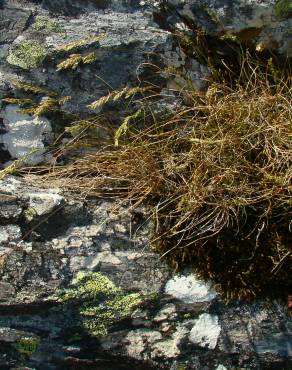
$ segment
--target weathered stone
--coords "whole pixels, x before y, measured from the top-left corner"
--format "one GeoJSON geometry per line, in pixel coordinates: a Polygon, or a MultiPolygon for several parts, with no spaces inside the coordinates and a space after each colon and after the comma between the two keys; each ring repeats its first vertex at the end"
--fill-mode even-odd
{"type": "Polygon", "coordinates": [[[190,341],[199,346],[204,348],[215,349],[221,331],[221,327],[218,322],[218,316],[205,313],[200,315],[198,319],[195,322],[195,324],[190,333],[190,341]]]}
{"type": "Polygon", "coordinates": [[[10,0],[5,5],[0,8],[0,44],[10,43],[15,40],[20,33],[24,31],[24,30],[28,24],[28,21],[31,15],[30,11],[25,9],[21,4],[15,4],[10,0]]]}
{"type": "Polygon", "coordinates": [[[47,119],[36,117],[34,118],[26,114],[18,113],[19,107],[15,105],[7,105],[1,115],[2,115],[4,127],[7,132],[0,136],[0,141],[4,146],[4,147],[10,154],[12,158],[21,159],[23,164],[34,165],[46,161],[51,157],[46,152],[44,142],[49,143],[51,138],[51,127],[50,123],[47,119]]]}
{"type": "Polygon", "coordinates": [[[205,283],[197,278],[195,275],[190,275],[186,276],[182,275],[180,276],[176,276],[167,282],[165,289],[165,293],[169,294],[178,299],[183,301],[185,303],[208,302],[213,300],[216,296],[216,293],[212,287],[212,283],[205,283]]]}
{"type": "Polygon", "coordinates": [[[237,1],[207,0],[167,0],[162,3],[169,9],[168,18],[173,27],[182,30],[181,21],[187,25],[193,24],[194,27],[198,27],[208,34],[218,36],[223,35],[236,36],[239,40],[250,43],[260,50],[273,50],[278,52],[285,56],[291,57],[291,30],[292,26],[291,11],[289,7],[290,2],[272,0],[258,1],[254,0],[250,1],[236,0],[237,1]]]}
{"type": "MultiPolygon", "coordinates": [[[[0,368],[56,370],[78,368],[97,368],[101,370],[168,369],[205,370],[290,368],[291,362],[292,324],[288,309],[282,301],[259,300],[251,303],[223,303],[210,282],[206,284],[189,272],[175,276],[150,246],[152,225],[144,208],[134,210],[118,201],[83,199],[75,194],[67,194],[47,184],[39,184],[36,177],[7,177],[0,181],[0,368]],[[104,337],[89,337],[90,330],[86,330],[78,299],[69,303],[60,300],[60,290],[67,287],[80,272],[84,273],[99,272],[124,294],[133,293],[143,297],[134,312],[113,319],[108,311],[111,322],[104,337]],[[29,342],[23,341],[22,355],[19,350],[22,337],[40,340],[37,350],[31,354],[29,342]]],[[[291,15],[286,0],[245,1],[213,0],[110,0],[9,0],[0,2],[0,97],[32,98],[36,105],[48,98],[48,92],[30,93],[15,87],[14,80],[55,92],[57,100],[64,96],[72,96],[61,108],[83,116],[100,112],[88,108],[88,104],[111,91],[137,84],[142,77],[160,86],[165,99],[155,102],[152,107],[156,112],[175,111],[179,103],[175,91],[189,85],[203,91],[207,86],[208,68],[182,51],[172,37],[171,30],[190,36],[193,28],[202,28],[207,36],[221,41],[223,36],[238,39],[259,51],[271,49],[285,56],[291,54],[291,15]],[[93,63],[57,72],[57,65],[74,53],[95,53],[96,59],[93,63]],[[167,70],[178,72],[173,79],[167,70]]],[[[0,161],[3,168],[10,159],[20,158],[29,166],[51,159],[46,154],[48,144],[64,129],[58,119],[21,114],[17,105],[2,105],[0,128],[1,141],[0,161]],[[33,148],[39,149],[36,153],[30,153],[33,148]]],[[[110,105],[107,113],[115,119],[121,116],[120,106],[110,105]]],[[[97,293],[95,309],[100,309],[102,300],[97,293]]],[[[115,312],[122,313],[120,305],[115,312]]]]}

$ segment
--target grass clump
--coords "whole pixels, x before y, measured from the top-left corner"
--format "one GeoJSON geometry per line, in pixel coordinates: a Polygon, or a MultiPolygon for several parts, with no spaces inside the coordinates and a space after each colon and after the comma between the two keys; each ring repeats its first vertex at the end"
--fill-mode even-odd
{"type": "Polygon", "coordinates": [[[128,317],[141,302],[141,296],[137,293],[124,293],[120,288],[116,287],[114,283],[105,276],[97,272],[95,273],[78,273],[76,278],[72,282],[69,288],[60,292],[59,297],[60,302],[64,303],[73,302],[78,303],[79,311],[85,328],[90,336],[105,336],[108,332],[109,326],[121,319],[128,317]]]}
{"type": "Polygon", "coordinates": [[[12,65],[14,65],[27,70],[39,67],[41,65],[47,54],[47,51],[45,47],[37,41],[33,40],[26,40],[16,45],[10,52],[7,58],[7,62],[12,65]]]}
{"type": "MultiPolygon", "coordinates": [[[[292,116],[291,99],[292,95],[291,78],[280,78],[278,73],[276,84],[268,65],[264,70],[245,61],[236,84],[230,85],[213,80],[207,92],[203,93],[192,90],[180,91],[180,96],[184,95],[185,105],[172,113],[156,115],[148,108],[144,98],[144,114],[132,113],[133,125],[123,124],[113,135],[113,145],[106,144],[103,150],[89,153],[65,166],[54,166],[53,178],[65,178],[67,187],[97,196],[122,196],[148,205],[156,225],[152,245],[177,271],[191,264],[203,279],[213,279],[227,298],[252,298],[261,294],[270,294],[274,288],[277,293],[289,291],[291,284],[292,236],[291,232],[292,198],[292,131],[291,120],[292,116]]],[[[92,107],[101,106],[116,95],[112,94],[96,101],[92,107]]]]}

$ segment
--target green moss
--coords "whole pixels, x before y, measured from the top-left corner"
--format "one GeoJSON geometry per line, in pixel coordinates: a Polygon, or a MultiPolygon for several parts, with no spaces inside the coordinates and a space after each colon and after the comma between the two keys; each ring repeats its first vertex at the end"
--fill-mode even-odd
{"type": "Polygon", "coordinates": [[[292,0],[279,0],[276,4],[274,8],[274,11],[277,18],[282,19],[286,19],[291,17],[292,15],[292,0]]]}
{"type": "Polygon", "coordinates": [[[59,301],[64,303],[72,301],[80,301],[79,312],[81,316],[84,327],[91,336],[105,336],[108,332],[109,326],[120,319],[128,317],[132,312],[141,302],[142,299],[139,293],[125,293],[119,288],[114,285],[114,283],[105,276],[100,273],[79,273],[76,278],[72,282],[70,288],[62,291],[59,294],[59,301]]]}
{"type": "Polygon", "coordinates": [[[11,64],[27,70],[30,69],[39,67],[42,63],[44,59],[47,54],[47,52],[44,46],[38,42],[33,40],[27,40],[22,42],[17,45],[11,50],[9,55],[7,58],[7,62],[11,64]]]}
{"type": "Polygon", "coordinates": [[[26,209],[23,214],[26,220],[28,221],[32,221],[37,214],[36,210],[32,207],[30,207],[26,209]]]}
{"type": "Polygon", "coordinates": [[[58,22],[46,16],[37,16],[34,25],[33,23],[33,28],[38,31],[42,31],[48,33],[60,33],[64,34],[65,33],[63,28],[60,26],[58,22]]]}
{"type": "Polygon", "coordinates": [[[30,357],[38,348],[40,341],[38,338],[28,337],[22,337],[17,344],[17,348],[18,352],[25,356],[30,357]]]}

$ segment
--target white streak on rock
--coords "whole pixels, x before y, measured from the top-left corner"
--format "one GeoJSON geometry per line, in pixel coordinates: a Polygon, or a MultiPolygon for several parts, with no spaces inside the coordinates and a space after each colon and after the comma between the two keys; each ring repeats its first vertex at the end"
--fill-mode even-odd
{"type": "Polygon", "coordinates": [[[217,368],[215,369],[218,370],[227,370],[227,368],[223,365],[219,364],[217,368]]]}
{"type": "Polygon", "coordinates": [[[221,331],[221,327],[219,324],[219,320],[217,315],[212,315],[205,313],[200,315],[190,333],[189,337],[190,341],[197,345],[204,348],[213,349],[216,347],[219,336],[221,331]]]}
{"type": "Polygon", "coordinates": [[[12,157],[17,159],[22,158],[24,163],[28,165],[35,165],[49,159],[49,158],[45,153],[45,146],[42,140],[46,140],[50,139],[52,130],[50,122],[45,118],[35,117],[17,112],[20,108],[16,105],[7,105],[2,115],[5,128],[8,131],[0,139],[4,145],[5,149],[7,149],[12,157]]]}
{"type": "Polygon", "coordinates": [[[183,276],[177,276],[172,279],[168,281],[165,287],[165,293],[171,295],[176,298],[184,302],[190,304],[200,302],[208,302],[212,300],[216,297],[216,292],[212,288],[212,283],[206,283],[200,280],[194,275],[190,275],[186,276],[182,275],[183,276]]]}

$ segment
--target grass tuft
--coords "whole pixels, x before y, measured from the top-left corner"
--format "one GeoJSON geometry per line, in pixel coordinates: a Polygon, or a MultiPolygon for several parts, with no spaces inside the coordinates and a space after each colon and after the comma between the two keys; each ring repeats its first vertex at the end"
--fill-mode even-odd
{"type": "MultiPolygon", "coordinates": [[[[147,104],[147,97],[143,99],[143,116],[140,112],[141,106],[123,121],[118,131],[113,132],[111,146],[107,140],[103,149],[89,152],[65,165],[56,165],[45,179],[64,179],[64,187],[96,196],[123,196],[135,202],[147,204],[156,224],[152,245],[177,270],[192,265],[202,278],[215,280],[227,299],[240,298],[249,299],[262,294],[288,292],[291,286],[292,238],[291,228],[292,202],[292,144],[291,108],[292,90],[291,77],[285,78],[275,68],[271,71],[271,62],[267,63],[265,71],[245,59],[236,82],[227,84],[213,77],[206,94],[189,89],[178,93],[186,104],[175,107],[173,113],[155,115],[147,104]]],[[[118,97],[128,98],[126,88],[93,102],[91,108],[99,107],[118,97]]]]}

